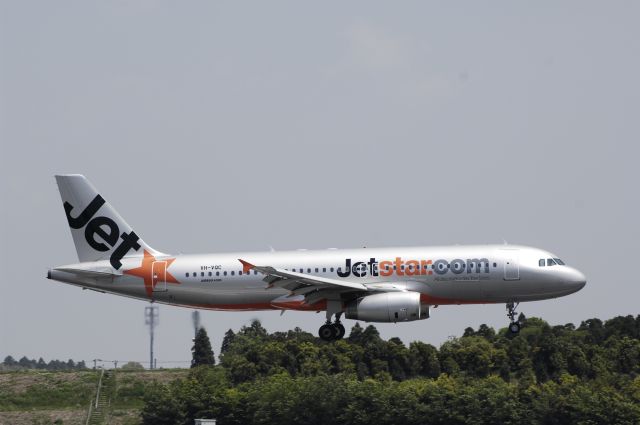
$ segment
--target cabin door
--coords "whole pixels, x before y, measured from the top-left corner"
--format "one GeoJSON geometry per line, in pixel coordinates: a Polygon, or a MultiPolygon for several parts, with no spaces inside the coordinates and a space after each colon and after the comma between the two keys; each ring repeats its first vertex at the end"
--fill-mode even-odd
{"type": "Polygon", "coordinates": [[[167,261],[156,261],[152,263],[152,274],[153,292],[166,292],[167,290],[166,276],[167,270],[167,261]]]}
{"type": "Polygon", "coordinates": [[[520,280],[519,269],[519,259],[517,250],[509,250],[505,251],[504,264],[504,280],[520,280]]]}

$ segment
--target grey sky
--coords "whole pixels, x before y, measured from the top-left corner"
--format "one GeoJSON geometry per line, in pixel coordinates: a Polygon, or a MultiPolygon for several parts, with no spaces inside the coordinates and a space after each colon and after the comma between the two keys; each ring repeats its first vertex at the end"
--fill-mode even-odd
{"type": "MultiPolygon", "coordinates": [[[[581,292],[561,299],[522,304],[520,310],[558,324],[639,312],[638,256],[640,95],[640,4],[636,2],[405,2],[399,5],[386,2],[179,2],[167,1],[57,2],[3,1],[0,7],[1,251],[0,354],[50,358],[146,360],[149,340],[143,318],[144,302],[95,293],[45,279],[47,268],[77,261],[53,173],[84,173],[146,241],[161,251],[186,253],[278,249],[512,242],[548,249],[585,273],[589,283],[581,292]]],[[[438,307],[429,320],[398,325],[376,324],[385,338],[420,339],[436,345],[470,325],[506,325],[504,305],[438,307]]],[[[300,327],[315,333],[324,315],[289,312],[201,312],[217,353],[223,332],[259,318],[270,331],[300,327]]],[[[189,309],[161,306],[157,342],[158,361],[189,360],[192,333],[189,309]]]]}

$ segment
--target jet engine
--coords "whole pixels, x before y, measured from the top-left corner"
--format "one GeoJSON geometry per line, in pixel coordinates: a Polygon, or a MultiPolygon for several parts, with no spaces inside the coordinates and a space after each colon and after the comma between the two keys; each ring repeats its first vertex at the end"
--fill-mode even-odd
{"type": "Polygon", "coordinates": [[[430,313],[429,306],[420,302],[420,294],[417,292],[389,292],[364,296],[351,301],[346,304],[345,317],[349,319],[362,320],[368,322],[398,322],[419,320],[429,318],[430,313]]]}

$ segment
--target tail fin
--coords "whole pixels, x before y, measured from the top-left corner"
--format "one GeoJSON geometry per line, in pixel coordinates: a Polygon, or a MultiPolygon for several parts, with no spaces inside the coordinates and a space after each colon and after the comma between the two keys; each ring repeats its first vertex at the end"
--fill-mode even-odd
{"type": "Polygon", "coordinates": [[[150,248],[133,230],[115,210],[98,192],[90,182],[82,175],[56,175],[56,180],[59,188],[65,211],[80,262],[94,261],[108,259],[115,269],[119,269],[122,265],[120,260],[125,257],[142,256],[145,250],[154,255],[164,255],[150,248]]]}

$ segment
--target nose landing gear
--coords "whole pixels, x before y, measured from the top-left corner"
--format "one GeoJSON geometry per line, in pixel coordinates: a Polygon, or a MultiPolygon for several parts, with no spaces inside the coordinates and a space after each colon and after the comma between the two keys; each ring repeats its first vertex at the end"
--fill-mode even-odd
{"type": "Polygon", "coordinates": [[[509,329],[510,332],[515,335],[519,333],[521,328],[521,324],[515,320],[517,314],[516,309],[518,307],[519,303],[510,302],[506,304],[507,315],[510,320],[509,329]]]}

